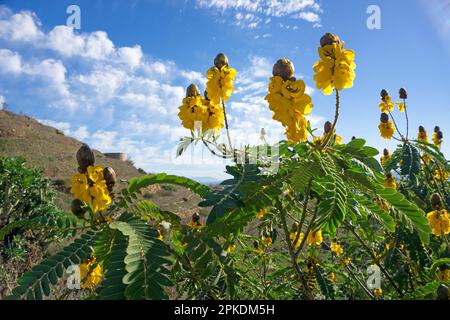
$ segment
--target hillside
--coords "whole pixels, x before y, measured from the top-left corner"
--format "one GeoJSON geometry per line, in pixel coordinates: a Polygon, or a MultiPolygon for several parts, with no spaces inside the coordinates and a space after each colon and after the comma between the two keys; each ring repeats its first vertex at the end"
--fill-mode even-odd
{"type": "MultiPolygon", "coordinates": [[[[59,130],[42,124],[32,118],[7,111],[0,111],[0,156],[19,156],[25,159],[28,166],[42,169],[44,174],[52,180],[55,188],[59,193],[59,205],[67,210],[71,201],[70,188],[70,178],[77,170],[76,152],[83,143],[75,139],[66,136],[59,130]]],[[[182,187],[162,186],[154,186],[145,192],[145,197],[149,199],[165,209],[177,212],[183,217],[189,215],[197,208],[198,197],[182,187]]],[[[100,151],[94,150],[97,165],[109,166],[115,169],[119,182],[115,190],[119,190],[126,186],[129,179],[142,175],[129,160],[125,162],[105,157],[100,151]]]]}

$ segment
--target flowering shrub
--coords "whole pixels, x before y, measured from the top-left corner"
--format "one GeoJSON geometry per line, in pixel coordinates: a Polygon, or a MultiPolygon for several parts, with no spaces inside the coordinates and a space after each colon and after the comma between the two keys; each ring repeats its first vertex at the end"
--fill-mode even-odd
{"type": "MultiPolygon", "coordinates": [[[[115,175],[112,169],[95,167],[92,153],[87,145],[78,152],[79,172],[73,178],[74,210],[83,234],[59,254],[49,258],[24,275],[19,287],[13,291],[12,298],[39,298],[50,293],[50,284],[56,283],[69,265],[82,265],[82,287],[93,292],[97,299],[168,299],[168,287],[174,287],[172,298],[207,299],[433,299],[448,299],[450,253],[448,244],[449,220],[447,209],[450,204],[448,174],[449,164],[439,149],[443,141],[442,131],[437,127],[430,145],[425,129],[420,127],[417,141],[409,138],[409,124],[404,135],[399,129],[393,114],[395,106],[386,90],[382,90],[380,134],[384,139],[397,139],[400,145],[392,152],[385,149],[379,163],[377,150],[366,145],[365,140],[355,138],[345,144],[336,132],[341,107],[340,90],[352,88],[355,77],[355,52],[345,49],[338,36],[327,34],[320,40],[319,61],[313,65],[316,85],[326,95],[335,94],[335,118],[325,124],[323,136],[316,136],[307,118],[313,108],[312,98],[305,93],[305,83],[295,78],[294,63],[284,58],[275,63],[266,98],[274,119],[285,127],[287,140],[272,146],[264,144],[239,150],[233,148],[225,104],[231,97],[236,73],[224,54],[219,54],[207,74],[206,92],[203,97],[195,85],[188,87],[178,115],[183,126],[191,131],[191,135],[182,139],[177,154],[182,154],[189,145],[200,142],[214,155],[232,160],[226,169],[232,178],[222,182],[221,188],[213,189],[186,178],[162,174],[144,176],[130,181],[128,188],[113,194],[115,175]],[[188,224],[184,224],[176,214],[162,210],[152,203],[139,197],[141,189],[156,183],[175,184],[188,188],[203,198],[198,207],[211,208],[205,222],[197,212],[188,224]],[[279,169],[269,175],[264,173],[265,158],[261,157],[254,163],[248,160],[250,153],[262,147],[271,152],[278,148],[279,169]],[[221,128],[226,132],[228,145],[217,143],[221,128]]],[[[401,88],[398,108],[408,119],[407,91],[401,88]]]]}

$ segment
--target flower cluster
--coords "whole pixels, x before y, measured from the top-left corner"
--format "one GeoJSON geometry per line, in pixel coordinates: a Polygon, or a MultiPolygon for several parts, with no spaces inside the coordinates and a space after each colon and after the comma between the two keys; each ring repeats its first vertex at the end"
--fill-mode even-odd
{"type": "Polygon", "coordinates": [[[319,230],[312,232],[309,233],[307,239],[307,243],[309,244],[313,244],[320,245],[323,241],[322,231],[320,228],[319,230]]]}
{"type": "Polygon", "coordinates": [[[186,96],[183,100],[183,104],[179,107],[179,111],[178,115],[182,122],[182,124],[186,129],[193,130],[196,128],[196,123],[202,124],[201,125],[202,132],[209,129],[217,131],[223,128],[224,114],[223,109],[217,104],[215,104],[211,101],[201,96],[197,87],[193,83],[186,89],[186,96]]]}
{"type": "Polygon", "coordinates": [[[274,112],[273,119],[279,121],[286,129],[286,135],[290,143],[294,143],[306,141],[308,134],[308,123],[306,118],[310,113],[313,107],[311,97],[305,93],[306,86],[302,80],[298,80],[294,78],[294,67],[291,61],[285,59],[281,59],[274,65],[273,72],[273,76],[270,80],[268,94],[265,98],[269,103],[269,108],[274,112]]]}
{"type": "Polygon", "coordinates": [[[428,143],[429,143],[427,132],[423,126],[419,126],[419,130],[417,140],[421,142],[428,143]]]}
{"type": "Polygon", "coordinates": [[[94,155],[92,151],[87,145],[83,145],[77,152],[77,158],[79,165],[79,173],[71,177],[72,187],[70,191],[73,195],[75,199],[72,203],[72,211],[77,215],[81,215],[85,212],[82,207],[84,203],[91,206],[94,213],[106,210],[109,205],[112,201],[111,193],[116,180],[116,176],[114,170],[108,167],[104,168],[98,166],[94,166],[94,155]]]}
{"type": "Polygon", "coordinates": [[[101,281],[103,277],[103,269],[100,264],[97,263],[95,257],[91,257],[91,258],[84,262],[79,265],[80,270],[81,286],[83,289],[88,288],[93,288],[97,286],[101,281]]]}
{"type": "Polygon", "coordinates": [[[391,158],[391,154],[390,154],[389,150],[385,149],[383,151],[383,155],[380,159],[380,163],[383,165],[385,165],[391,158]]]}
{"type": "Polygon", "coordinates": [[[397,189],[397,185],[396,180],[391,173],[387,173],[386,176],[386,178],[384,182],[384,186],[387,188],[390,188],[395,190],[397,189]]]}
{"type": "Polygon", "coordinates": [[[230,97],[234,89],[233,81],[236,76],[236,70],[229,67],[227,58],[224,54],[220,53],[216,57],[214,61],[214,66],[207,71],[206,74],[207,81],[206,86],[206,93],[210,101],[215,105],[220,105],[221,102],[227,101],[230,97]]]}
{"type": "Polygon", "coordinates": [[[316,62],[313,67],[315,74],[314,78],[317,88],[323,90],[324,95],[330,95],[333,91],[333,89],[340,90],[352,87],[355,76],[355,72],[356,64],[354,63],[355,55],[353,50],[344,50],[344,43],[335,35],[328,33],[322,37],[320,42],[321,46],[318,50],[319,55],[321,60],[316,62]]]}
{"type": "Polygon", "coordinates": [[[442,236],[446,235],[450,233],[450,217],[446,209],[442,209],[440,210],[435,210],[427,214],[427,218],[429,222],[432,229],[432,233],[437,236],[442,236]]]}
{"type": "Polygon", "coordinates": [[[389,115],[386,113],[382,113],[380,119],[380,123],[378,127],[381,135],[384,139],[390,140],[394,134],[395,132],[395,128],[394,124],[392,120],[389,120],[389,115]]]}
{"type": "Polygon", "coordinates": [[[337,256],[341,256],[339,255],[343,254],[343,249],[341,245],[339,243],[335,242],[331,242],[331,246],[330,247],[332,252],[334,252],[337,256]]]}
{"type": "Polygon", "coordinates": [[[441,147],[443,140],[443,134],[440,128],[441,127],[436,126],[433,133],[432,138],[434,145],[439,148],[441,147]]]}

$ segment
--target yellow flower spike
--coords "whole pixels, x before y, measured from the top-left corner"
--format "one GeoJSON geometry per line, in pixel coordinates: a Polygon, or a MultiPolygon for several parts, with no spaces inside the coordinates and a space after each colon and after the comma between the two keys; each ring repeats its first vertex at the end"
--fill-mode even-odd
{"type": "Polygon", "coordinates": [[[223,102],[229,100],[234,89],[233,81],[236,76],[236,70],[229,67],[228,60],[224,54],[218,54],[214,60],[215,66],[209,69],[206,73],[207,82],[206,85],[206,92],[209,100],[215,105],[219,105],[223,102]]]}
{"type": "Polygon", "coordinates": [[[263,236],[262,239],[263,244],[265,248],[269,247],[272,244],[273,240],[270,236],[263,236]]]}
{"type": "Polygon", "coordinates": [[[384,187],[386,188],[390,188],[396,190],[397,190],[397,184],[395,179],[392,175],[391,173],[388,173],[384,182],[384,187]]]}
{"type": "Polygon", "coordinates": [[[103,169],[101,166],[95,166],[97,167],[91,166],[90,165],[87,169],[87,175],[90,180],[95,183],[99,182],[103,180],[104,180],[103,169]]]}
{"type": "Polygon", "coordinates": [[[443,142],[443,134],[439,127],[437,126],[436,126],[433,133],[432,138],[433,142],[436,147],[440,148],[443,142]]]}
{"type": "Polygon", "coordinates": [[[440,266],[437,275],[438,280],[445,283],[450,282],[450,269],[449,269],[447,264],[444,264],[440,266]]]}
{"type": "Polygon", "coordinates": [[[89,186],[87,178],[88,177],[84,174],[77,174],[71,177],[72,187],[70,191],[74,196],[74,198],[88,204],[91,204],[91,199],[89,191],[89,186]]]}
{"type": "Polygon", "coordinates": [[[260,210],[257,215],[257,218],[260,220],[264,220],[265,215],[267,214],[269,210],[268,208],[263,208],[265,209],[260,210]]]}
{"type": "Polygon", "coordinates": [[[335,253],[338,257],[339,256],[344,252],[342,247],[339,243],[335,242],[331,242],[331,251],[335,253]]]}
{"type": "Polygon", "coordinates": [[[228,254],[229,254],[235,251],[236,249],[236,244],[232,244],[228,246],[226,250],[228,254]]]}
{"type": "Polygon", "coordinates": [[[419,130],[417,140],[422,142],[429,143],[427,132],[423,126],[419,126],[419,130]]]}
{"type": "Polygon", "coordinates": [[[350,257],[346,257],[348,258],[344,258],[341,262],[341,265],[344,267],[346,267],[350,264],[351,260],[351,258],[350,257]]]}
{"type": "Polygon", "coordinates": [[[384,149],[383,154],[384,155],[380,158],[380,162],[383,166],[384,165],[390,160],[391,156],[390,152],[388,151],[390,150],[384,149]]]}
{"type": "Polygon", "coordinates": [[[375,202],[379,208],[385,211],[389,212],[391,208],[389,204],[381,198],[378,195],[375,199],[375,202]]]}
{"type": "Polygon", "coordinates": [[[335,135],[335,144],[337,145],[341,145],[343,142],[343,138],[339,135],[335,135]]]}
{"type": "Polygon", "coordinates": [[[85,261],[79,265],[80,270],[81,286],[83,289],[88,288],[93,288],[99,285],[103,277],[103,270],[101,266],[96,261],[95,257],[85,261]]]}
{"type": "Polygon", "coordinates": [[[385,139],[390,140],[394,134],[395,133],[395,129],[393,121],[389,121],[386,123],[380,122],[379,126],[378,126],[380,133],[381,137],[385,139]]]}
{"type": "Polygon", "coordinates": [[[381,288],[377,288],[373,290],[375,291],[373,292],[375,297],[381,297],[383,294],[383,292],[381,288]]]}
{"type": "Polygon", "coordinates": [[[205,228],[204,227],[200,220],[200,215],[197,213],[193,213],[191,221],[187,226],[195,230],[199,230],[203,228],[205,228]]]}
{"type": "Polygon", "coordinates": [[[292,231],[290,234],[290,238],[291,244],[294,248],[298,249],[304,238],[304,233],[303,233],[299,231],[292,231]]]}
{"type": "Polygon", "coordinates": [[[444,236],[450,233],[450,217],[447,211],[448,210],[443,209],[441,210],[435,210],[427,214],[427,218],[432,229],[432,232],[434,235],[439,237],[444,236]]]}
{"type": "Polygon", "coordinates": [[[162,232],[159,230],[157,230],[158,234],[158,235],[157,239],[161,241],[165,240],[164,239],[164,236],[162,232]]]}
{"type": "Polygon", "coordinates": [[[334,272],[330,272],[329,274],[329,278],[332,283],[335,281],[335,273],[334,272]]]}
{"type": "Polygon", "coordinates": [[[333,89],[340,90],[352,87],[355,76],[355,72],[356,64],[354,63],[355,53],[351,50],[343,50],[343,43],[338,40],[338,37],[331,34],[325,34],[321,39],[321,46],[318,50],[320,60],[313,65],[313,69],[315,73],[314,78],[317,88],[322,90],[325,95],[330,95],[333,91],[333,89]]]}
{"type": "Polygon", "coordinates": [[[308,233],[307,242],[309,245],[315,244],[316,245],[320,245],[323,241],[322,231],[320,228],[318,231],[308,233]]]}
{"type": "Polygon", "coordinates": [[[441,181],[447,181],[449,178],[449,172],[448,172],[443,169],[439,169],[441,168],[437,169],[436,168],[434,175],[435,178],[441,181]]]}
{"type": "Polygon", "coordinates": [[[280,122],[285,128],[285,133],[290,143],[295,143],[308,140],[308,132],[307,127],[308,125],[306,117],[310,114],[313,107],[310,96],[305,93],[306,84],[301,80],[297,80],[293,77],[294,73],[294,67],[291,61],[287,59],[281,59],[274,65],[273,72],[273,76],[270,80],[268,94],[264,99],[269,102],[269,107],[273,112],[273,119],[280,122]]]}

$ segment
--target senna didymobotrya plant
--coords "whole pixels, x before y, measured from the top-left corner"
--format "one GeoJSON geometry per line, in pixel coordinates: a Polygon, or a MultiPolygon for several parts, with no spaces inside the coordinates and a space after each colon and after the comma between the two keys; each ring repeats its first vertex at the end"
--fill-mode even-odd
{"type": "MultiPolygon", "coordinates": [[[[346,144],[337,132],[340,111],[344,104],[340,97],[341,90],[352,88],[355,77],[355,53],[345,47],[337,36],[328,33],[320,39],[319,60],[313,65],[315,85],[326,95],[334,95],[334,118],[324,125],[323,135],[317,135],[307,119],[313,109],[312,98],[305,92],[306,84],[295,77],[294,63],[283,58],[275,63],[265,99],[275,119],[284,126],[287,139],[269,147],[263,138],[260,145],[236,149],[233,145],[225,106],[232,94],[236,73],[224,54],[219,54],[206,74],[206,92],[202,95],[194,84],[188,87],[178,114],[182,125],[192,133],[181,140],[177,155],[181,155],[191,144],[202,143],[213,155],[230,160],[225,170],[232,177],[213,189],[184,177],[159,174],[132,179],[126,189],[113,193],[114,170],[95,167],[93,154],[86,145],[79,153],[79,173],[73,177],[74,212],[79,219],[80,236],[58,254],[45,260],[23,276],[19,287],[13,290],[12,298],[43,298],[71,264],[80,266],[81,286],[97,299],[161,299],[165,298],[214,299],[448,299],[450,277],[448,235],[450,231],[448,208],[450,203],[448,178],[449,164],[439,149],[443,139],[442,131],[437,128],[431,145],[422,126],[416,140],[401,132],[393,116],[394,104],[386,90],[382,91],[380,133],[383,138],[398,140],[399,146],[394,152],[385,149],[379,163],[377,150],[366,145],[365,139],[354,138],[346,144]],[[166,211],[139,196],[142,188],[161,183],[184,186],[202,197],[199,207],[207,208],[206,222],[197,212],[186,225],[176,213],[166,211]],[[278,160],[278,170],[267,173],[267,160],[278,160]],[[268,151],[254,161],[248,161],[252,154],[261,149],[268,151]],[[227,143],[218,143],[220,131],[225,131],[227,143]]],[[[407,116],[407,91],[401,88],[398,108],[407,116]]]]}

